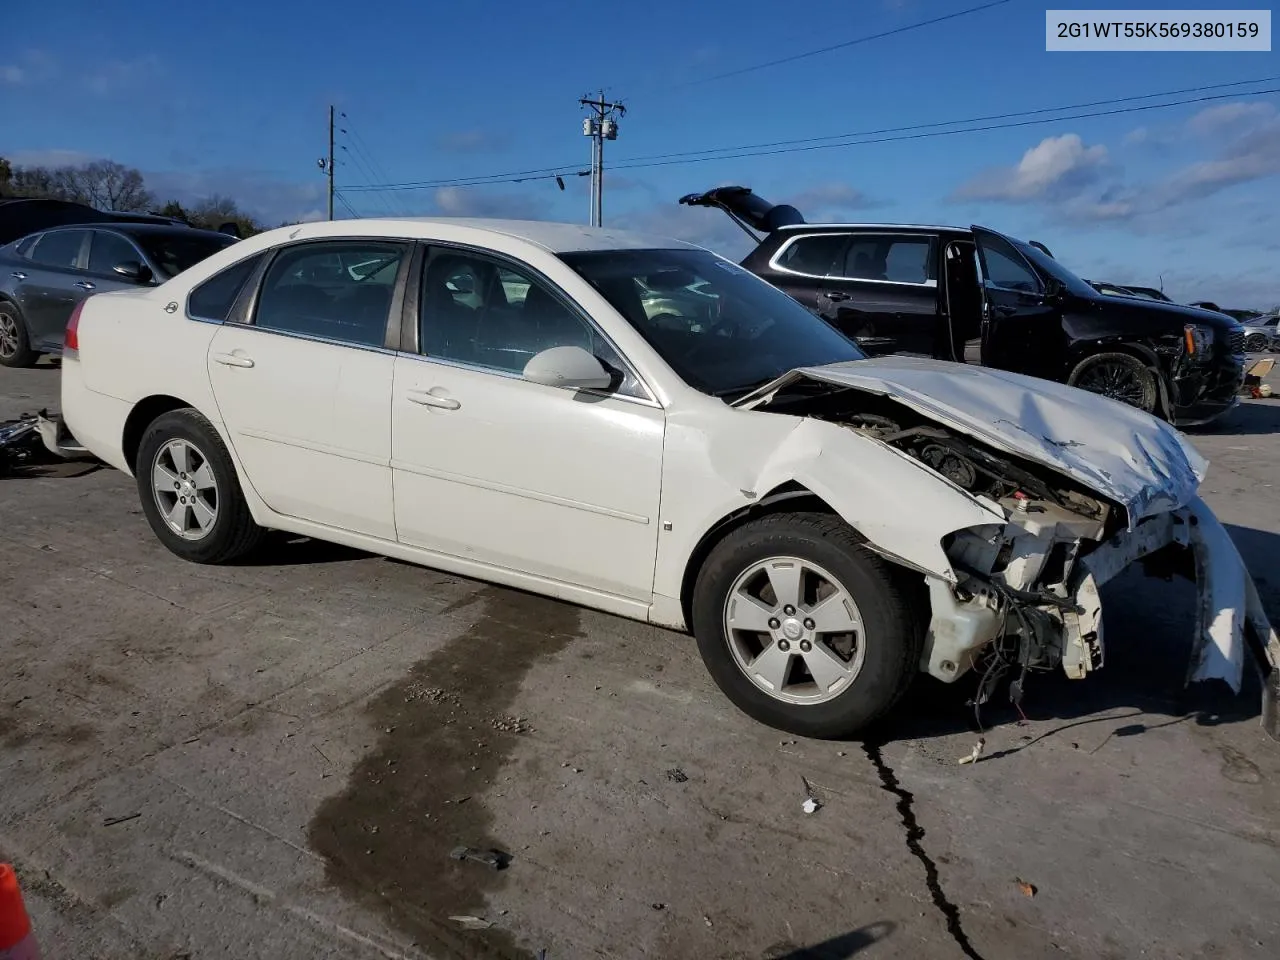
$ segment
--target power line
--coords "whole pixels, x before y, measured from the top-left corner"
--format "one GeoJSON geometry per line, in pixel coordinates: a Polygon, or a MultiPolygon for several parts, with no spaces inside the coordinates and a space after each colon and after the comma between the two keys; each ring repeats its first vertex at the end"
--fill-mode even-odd
{"type": "MultiPolygon", "coordinates": [[[[1023,118],[1095,106],[1104,106],[1195,92],[1277,81],[1280,75],[1184,89],[957,120],[940,121],[819,137],[636,157],[617,161],[614,169],[631,169],[783,153],[802,152],[817,149],[908,140],[970,132],[977,132],[1160,109],[1239,96],[1253,96],[1277,92],[1275,88],[1183,99],[1120,109],[1027,120],[1023,118]],[[1018,121],[952,130],[936,130],[940,127],[1000,120],[1018,121]],[[877,136],[884,133],[910,133],[914,131],[931,131],[912,135],[869,140],[854,140],[850,138],[877,136]]],[[[375,184],[365,187],[348,187],[349,191],[385,190],[392,191],[427,189],[450,186],[475,186],[520,182],[586,174],[572,170],[572,164],[510,172],[426,181],[375,184]]]]}
{"type": "Polygon", "coordinates": [[[1086,102],[953,120],[949,120],[821,136],[691,151],[685,151],[628,158],[618,161],[624,163],[695,156],[699,155],[814,143],[890,133],[906,132],[948,126],[1026,117],[1130,102],[1270,82],[1280,81],[1280,75],[1269,77],[1207,85],[1168,91],[1086,102]]]}
{"type": "MultiPolygon", "coordinates": [[[[375,184],[388,181],[390,178],[374,158],[373,153],[356,130],[349,117],[344,111],[338,114],[345,125],[339,129],[350,142],[350,150],[344,145],[344,149],[364,174],[369,184],[375,184]]],[[[379,190],[379,201],[389,215],[399,211],[399,204],[395,202],[392,196],[379,190]]]]}
{"type": "Polygon", "coordinates": [[[788,63],[916,30],[921,28],[983,11],[1007,4],[1013,0],[994,0],[983,4],[940,16],[869,35],[741,68],[730,71],[675,85],[681,87],[700,84],[737,76],[763,69],[788,63]]]}
{"type": "Polygon", "coordinates": [[[833,143],[812,144],[805,146],[793,146],[770,150],[755,150],[723,155],[631,163],[621,162],[615,165],[614,169],[632,169],[696,163],[712,160],[721,160],[806,152],[824,149],[905,141],[960,134],[1040,125],[1057,122],[1127,114],[1240,97],[1280,93],[1280,86],[1260,90],[1208,96],[1161,103],[1062,116],[947,130],[941,130],[897,136],[833,143]]]}
{"type": "Polygon", "coordinates": [[[339,191],[335,191],[333,195],[350,214],[353,218],[360,219],[360,215],[348,201],[344,195],[339,191]]]}

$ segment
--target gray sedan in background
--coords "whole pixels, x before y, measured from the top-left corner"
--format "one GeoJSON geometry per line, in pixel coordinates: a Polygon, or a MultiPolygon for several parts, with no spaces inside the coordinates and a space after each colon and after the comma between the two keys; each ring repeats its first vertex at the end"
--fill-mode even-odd
{"type": "Polygon", "coordinates": [[[76,305],[94,293],[162,283],[237,240],[223,233],[171,225],[112,223],[61,226],[31,234],[0,248],[0,365],[17,367],[33,365],[41,354],[61,352],[65,327],[76,305]]]}

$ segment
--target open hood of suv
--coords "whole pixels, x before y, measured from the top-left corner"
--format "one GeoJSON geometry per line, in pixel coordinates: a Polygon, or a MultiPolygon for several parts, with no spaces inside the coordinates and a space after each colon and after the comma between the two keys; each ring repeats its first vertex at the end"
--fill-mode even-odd
{"type": "Polygon", "coordinates": [[[740,186],[723,186],[701,193],[688,194],[680,198],[680,204],[692,206],[706,206],[720,208],[742,225],[767,234],[784,226],[804,224],[806,220],[795,207],[785,204],[775,205],[754,194],[749,188],[740,186]]]}
{"type": "Polygon", "coordinates": [[[807,379],[889,397],[924,416],[1003,451],[1034,461],[1073,479],[1125,508],[1130,527],[1149,515],[1183,507],[1195,497],[1207,464],[1168,424],[1125,404],[1065,385],[990,368],[900,356],[889,356],[793,370],[735,402],[733,406],[751,410],[767,404],[779,391],[807,379]]]}

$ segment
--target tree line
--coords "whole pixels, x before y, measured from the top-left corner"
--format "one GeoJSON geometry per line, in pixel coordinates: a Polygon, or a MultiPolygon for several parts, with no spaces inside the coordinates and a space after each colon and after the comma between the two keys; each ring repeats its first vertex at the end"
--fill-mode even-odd
{"type": "Polygon", "coordinates": [[[0,156],[0,197],[53,199],[79,203],[104,211],[147,213],[176,218],[194,227],[216,230],[229,223],[235,224],[242,238],[264,231],[268,227],[240,209],[233,198],[215,194],[187,207],[172,198],[160,204],[159,198],[147,188],[141,171],[109,160],[99,160],[79,165],[49,166],[17,165],[0,156]]]}

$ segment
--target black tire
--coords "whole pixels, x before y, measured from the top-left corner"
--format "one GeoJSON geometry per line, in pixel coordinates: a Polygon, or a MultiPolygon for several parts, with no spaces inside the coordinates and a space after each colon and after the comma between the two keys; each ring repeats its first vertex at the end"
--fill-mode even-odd
{"type": "Polygon", "coordinates": [[[1254,334],[1247,337],[1245,344],[1245,349],[1249,352],[1262,352],[1267,348],[1268,342],[1267,336],[1260,334],[1254,334]]]}
{"type": "Polygon", "coordinates": [[[34,366],[41,354],[31,348],[29,333],[25,321],[16,305],[8,300],[0,300],[0,365],[17,368],[34,366]]]}
{"type": "Polygon", "coordinates": [[[259,545],[265,532],[253,519],[242,492],[233,462],[220,436],[207,419],[194,409],[184,408],[162,414],[147,427],[143,435],[134,467],[142,509],[155,535],[172,552],[185,560],[205,564],[227,563],[248,554],[259,545]],[[162,449],[175,439],[191,444],[207,463],[216,484],[216,515],[210,528],[197,539],[188,539],[175,532],[166,522],[153,487],[153,468],[162,449]]]}
{"type": "Polygon", "coordinates": [[[711,550],[698,575],[693,594],[692,627],[704,664],[723,693],[748,715],[765,724],[793,734],[824,739],[843,739],[855,735],[886,714],[904,693],[917,674],[923,643],[923,624],[918,614],[922,600],[914,604],[902,574],[866,548],[858,534],[838,517],[824,513],[778,513],[752,521],[732,531],[711,550]],[[864,630],[862,666],[847,688],[827,701],[800,705],[775,698],[752,681],[737,662],[731,649],[724,616],[729,593],[738,577],[755,564],[773,557],[792,557],[817,564],[837,579],[859,609],[864,630]]]}
{"type": "Polygon", "coordinates": [[[1156,413],[1159,406],[1159,390],[1154,372],[1140,359],[1130,354],[1121,352],[1103,352],[1086,357],[1073,369],[1067,381],[1069,385],[1123,402],[1151,414],[1156,413]]]}

